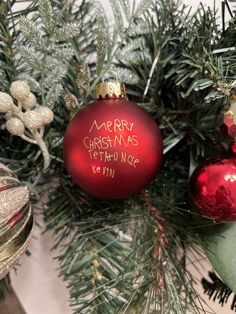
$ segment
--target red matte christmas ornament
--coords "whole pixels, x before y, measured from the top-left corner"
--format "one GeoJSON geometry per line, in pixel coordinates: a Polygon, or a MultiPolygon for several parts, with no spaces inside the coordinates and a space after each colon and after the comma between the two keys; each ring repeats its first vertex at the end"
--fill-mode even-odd
{"type": "Polygon", "coordinates": [[[200,210],[202,214],[216,221],[232,221],[236,220],[236,157],[218,157],[208,159],[195,170],[190,179],[189,189],[191,198],[194,205],[200,210]]]}
{"type": "Polygon", "coordinates": [[[99,84],[96,89],[97,97],[97,101],[91,103],[76,114],[69,124],[64,137],[64,158],[66,167],[73,180],[85,191],[94,196],[106,199],[118,199],[128,197],[142,190],[155,176],[160,167],[162,158],[163,150],[162,140],[160,132],[155,122],[149,114],[143,109],[134,103],[129,101],[125,97],[125,90],[123,85],[119,83],[108,82],[99,84]]]}

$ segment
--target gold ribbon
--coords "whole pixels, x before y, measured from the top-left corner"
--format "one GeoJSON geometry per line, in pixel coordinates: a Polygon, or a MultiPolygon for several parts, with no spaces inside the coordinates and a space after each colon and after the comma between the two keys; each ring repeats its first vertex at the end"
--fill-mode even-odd
{"type": "MultiPolygon", "coordinates": [[[[31,232],[33,225],[33,215],[31,211],[31,214],[28,220],[25,225],[23,225],[22,229],[15,238],[11,239],[0,253],[0,263],[4,262],[15,254],[16,254],[18,250],[22,247],[28,238],[31,232]]],[[[1,264],[0,266],[1,268],[1,264]]]]}
{"type": "Polygon", "coordinates": [[[17,252],[8,259],[0,263],[0,280],[6,276],[10,271],[18,262],[19,258],[24,254],[27,249],[28,246],[31,239],[31,236],[32,230],[25,242],[20,248],[17,252]]]}

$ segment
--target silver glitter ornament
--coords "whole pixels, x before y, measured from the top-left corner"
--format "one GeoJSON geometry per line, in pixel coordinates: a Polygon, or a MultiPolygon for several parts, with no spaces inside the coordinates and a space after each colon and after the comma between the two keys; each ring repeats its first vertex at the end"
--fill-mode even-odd
{"type": "Polygon", "coordinates": [[[30,239],[33,226],[33,215],[29,200],[30,196],[29,189],[21,183],[12,171],[4,165],[0,163],[0,279],[2,279],[17,263],[20,257],[25,253],[30,239]]]}

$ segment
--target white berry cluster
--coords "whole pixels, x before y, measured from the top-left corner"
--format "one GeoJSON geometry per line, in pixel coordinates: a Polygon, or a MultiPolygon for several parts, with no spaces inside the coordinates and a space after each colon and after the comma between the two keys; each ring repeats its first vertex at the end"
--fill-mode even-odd
{"type": "Polygon", "coordinates": [[[10,91],[11,95],[0,91],[0,113],[5,113],[6,123],[4,126],[12,135],[16,135],[29,142],[38,145],[42,151],[44,158],[44,168],[48,168],[50,160],[48,150],[44,141],[43,142],[43,137],[44,127],[53,121],[54,116],[52,110],[47,107],[38,105],[35,95],[31,92],[28,83],[24,81],[19,80],[12,83],[10,87],[10,91]],[[15,99],[16,103],[14,103],[13,98],[15,99]]]}

